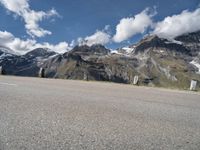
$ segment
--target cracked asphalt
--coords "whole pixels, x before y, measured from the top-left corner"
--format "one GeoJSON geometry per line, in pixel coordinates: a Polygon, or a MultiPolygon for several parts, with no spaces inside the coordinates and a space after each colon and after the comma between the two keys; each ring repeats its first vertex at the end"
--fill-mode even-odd
{"type": "Polygon", "coordinates": [[[92,82],[66,80],[50,79],[30,78],[6,76],[0,76],[0,150],[78,150],[86,149],[93,150],[124,150],[128,149],[133,150],[135,149],[140,150],[200,150],[200,93],[162,89],[156,88],[139,87],[128,85],[110,83],[92,82]]]}

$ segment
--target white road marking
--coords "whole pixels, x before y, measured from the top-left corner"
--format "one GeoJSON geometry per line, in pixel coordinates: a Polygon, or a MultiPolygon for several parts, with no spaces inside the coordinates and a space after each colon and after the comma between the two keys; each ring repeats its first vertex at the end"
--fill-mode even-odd
{"type": "Polygon", "coordinates": [[[0,85],[4,85],[13,86],[17,86],[17,84],[8,83],[4,82],[0,82],[0,85]]]}

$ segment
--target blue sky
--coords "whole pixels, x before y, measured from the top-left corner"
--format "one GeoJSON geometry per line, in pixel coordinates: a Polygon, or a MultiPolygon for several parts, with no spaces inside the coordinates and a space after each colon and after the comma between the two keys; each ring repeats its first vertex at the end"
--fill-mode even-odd
{"type": "MultiPolygon", "coordinates": [[[[16,38],[26,41],[27,39],[32,40],[38,43],[42,43],[47,42],[50,44],[55,45],[61,42],[66,42],[70,44],[72,40],[77,41],[77,39],[81,37],[83,41],[83,39],[92,35],[97,31],[102,31],[110,35],[111,39],[116,33],[116,28],[122,18],[134,18],[135,15],[139,14],[147,8],[149,8],[148,12],[145,13],[148,15],[152,15],[151,22],[160,22],[164,20],[167,16],[172,16],[175,14],[181,14],[183,10],[188,10],[188,12],[192,12],[198,9],[200,1],[198,0],[166,0],[168,1],[160,0],[93,0],[28,0],[17,0],[29,5],[28,9],[36,12],[41,11],[48,12],[49,10],[53,10],[57,11],[49,17],[44,18],[37,22],[42,29],[50,31],[53,34],[47,34],[43,36],[36,36],[32,33],[26,33],[29,32],[25,25],[26,24],[23,17],[18,14],[17,11],[10,10],[7,6],[7,2],[8,3],[16,0],[0,0],[0,20],[1,18],[0,31],[5,32],[5,31],[10,33],[16,38]],[[105,25],[109,25],[109,28],[105,29],[105,25]]],[[[111,40],[109,42],[105,42],[105,45],[110,48],[115,48],[120,47],[129,43],[133,43],[137,41],[150,31],[153,30],[152,25],[149,21],[149,26],[145,27],[145,31],[135,33],[127,39],[119,42],[115,42],[111,40]]]]}

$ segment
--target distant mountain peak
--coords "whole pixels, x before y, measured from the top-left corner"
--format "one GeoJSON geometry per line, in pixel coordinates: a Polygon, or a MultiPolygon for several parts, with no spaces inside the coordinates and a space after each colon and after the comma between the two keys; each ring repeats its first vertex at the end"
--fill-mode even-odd
{"type": "Polygon", "coordinates": [[[15,51],[10,49],[10,48],[3,46],[0,45],[0,51],[3,53],[15,55],[19,55],[19,53],[15,52],[15,51]]]}
{"type": "Polygon", "coordinates": [[[140,43],[143,42],[148,42],[152,41],[161,40],[161,38],[160,38],[156,35],[149,35],[145,37],[140,41],[140,43]]]}
{"type": "Polygon", "coordinates": [[[45,48],[37,48],[25,54],[25,56],[27,56],[32,57],[30,56],[35,57],[47,57],[57,54],[57,53],[49,49],[45,48]]]}
{"type": "Polygon", "coordinates": [[[156,35],[152,35],[148,36],[143,39],[138,43],[134,46],[136,46],[135,51],[135,53],[142,52],[143,52],[149,49],[162,49],[170,51],[172,51],[185,54],[190,54],[190,50],[189,50],[181,44],[181,42],[174,40],[175,41],[171,41],[167,39],[161,38],[156,35]]]}
{"type": "Polygon", "coordinates": [[[109,53],[110,51],[109,49],[105,48],[105,46],[97,44],[98,45],[87,46],[89,45],[76,46],[70,51],[74,53],[87,54],[104,54],[104,55],[109,53]]]}

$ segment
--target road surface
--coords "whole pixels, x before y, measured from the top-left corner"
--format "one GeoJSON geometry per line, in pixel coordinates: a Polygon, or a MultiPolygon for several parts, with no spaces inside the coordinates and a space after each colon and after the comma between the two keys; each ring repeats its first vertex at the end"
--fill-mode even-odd
{"type": "Polygon", "coordinates": [[[110,83],[91,82],[49,79],[28,78],[4,76],[0,76],[0,150],[59,150],[72,149],[76,150],[83,149],[106,150],[113,149],[126,150],[124,149],[166,150],[170,150],[174,149],[181,150],[200,150],[200,97],[199,93],[176,91],[153,88],[137,87],[129,85],[125,85],[110,83]]]}

